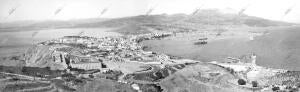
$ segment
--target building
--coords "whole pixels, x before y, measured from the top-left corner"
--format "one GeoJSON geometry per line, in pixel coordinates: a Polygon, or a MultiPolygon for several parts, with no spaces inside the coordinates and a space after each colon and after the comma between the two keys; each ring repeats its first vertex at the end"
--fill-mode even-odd
{"type": "Polygon", "coordinates": [[[100,69],[105,67],[101,67],[103,66],[101,62],[95,62],[93,63],[70,63],[70,66],[73,68],[83,69],[87,70],[96,69],[100,69]]]}
{"type": "Polygon", "coordinates": [[[256,65],[256,56],[253,52],[251,56],[251,61],[252,65],[256,65]]]}

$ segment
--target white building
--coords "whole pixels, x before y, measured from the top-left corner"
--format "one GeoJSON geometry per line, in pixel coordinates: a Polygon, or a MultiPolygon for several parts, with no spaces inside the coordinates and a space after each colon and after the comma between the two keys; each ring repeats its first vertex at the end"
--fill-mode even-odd
{"type": "Polygon", "coordinates": [[[102,63],[98,62],[96,63],[70,63],[70,66],[73,68],[83,69],[87,70],[94,69],[101,69],[102,67],[102,63]]]}
{"type": "Polygon", "coordinates": [[[257,56],[253,53],[251,56],[251,61],[252,65],[256,65],[256,58],[257,56]]]}

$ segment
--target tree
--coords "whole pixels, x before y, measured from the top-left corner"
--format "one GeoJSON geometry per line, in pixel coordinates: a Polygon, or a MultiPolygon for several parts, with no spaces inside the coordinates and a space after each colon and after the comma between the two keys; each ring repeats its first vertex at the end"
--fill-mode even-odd
{"type": "Polygon", "coordinates": [[[258,87],[258,82],[256,81],[252,81],[252,87],[258,87]]]}
{"type": "Polygon", "coordinates": [[[246,85],[246,81],[242,79],[239,79],[238,82],[239,85],[246,85]]]}
{"type": "Polygon", "coordinates": [[[278,87],[273,87],[272,90],[275,91],[277,91],[281,89],[278,87]]]}

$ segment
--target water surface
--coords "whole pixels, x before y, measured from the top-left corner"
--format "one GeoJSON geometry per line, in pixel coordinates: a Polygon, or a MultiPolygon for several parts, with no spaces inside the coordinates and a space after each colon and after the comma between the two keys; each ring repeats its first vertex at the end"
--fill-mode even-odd
{"type": "Polygon", "coordinates": [[[257,64],[260,65],[273,68],[280,68],[292,70],[300,70],[300,27],[291,27],[289,28],[281,28],[273,30],[269,30],[269,34],[258,37],[251,41],[245,38],[236,38],[226,39],[210,42],[206,45],[193,45],[194,41],[184,40],[156,40],[144,41],[143,44],[150,47],[149,51],[150,50],[164,53],[168,54],[196,60],[200,60],[204,62],[217,61],[221,61],[225,58],[229,56],[235,56],[248,55],[251,53],[257,54],[257,64]]]}
{"type": "Polygon", "coordinates": [[[12,55],[23,52],[29,47],[39,42],[45,41],[58,38],[65,36],[79,35],[78,34],[82,33],[83,36],[102,37],[109,36],[117,36],[121,34],[114,32],[109,31],[113,29],[109,28],[68,28],[64,29],[49,29],[45,30],[30,31],[26,31],[6,32],[0,32],[0,56],[7,56],[12,55]],[[33,34],[36,33],[35,35],[33,34]]]}

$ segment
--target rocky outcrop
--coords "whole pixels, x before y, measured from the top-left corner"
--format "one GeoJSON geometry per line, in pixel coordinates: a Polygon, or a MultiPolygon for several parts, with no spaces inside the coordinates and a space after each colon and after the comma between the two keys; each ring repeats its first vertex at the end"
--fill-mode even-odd
{"type": "Polygon", "coordinates": [[[38,45],[31,48],[26,52],[25,57],[26,66],[31,67],[50,67],[52,69],[57,70],[55,69],[62,70],[67,68],[67,67],[66,63],[62,61],[64,61],[64,53],[59,53],[51,49],[51,46],[39,45],[38,45]],[[58,56],[54,56],[57,55],[58,53],[58,56]]]}

